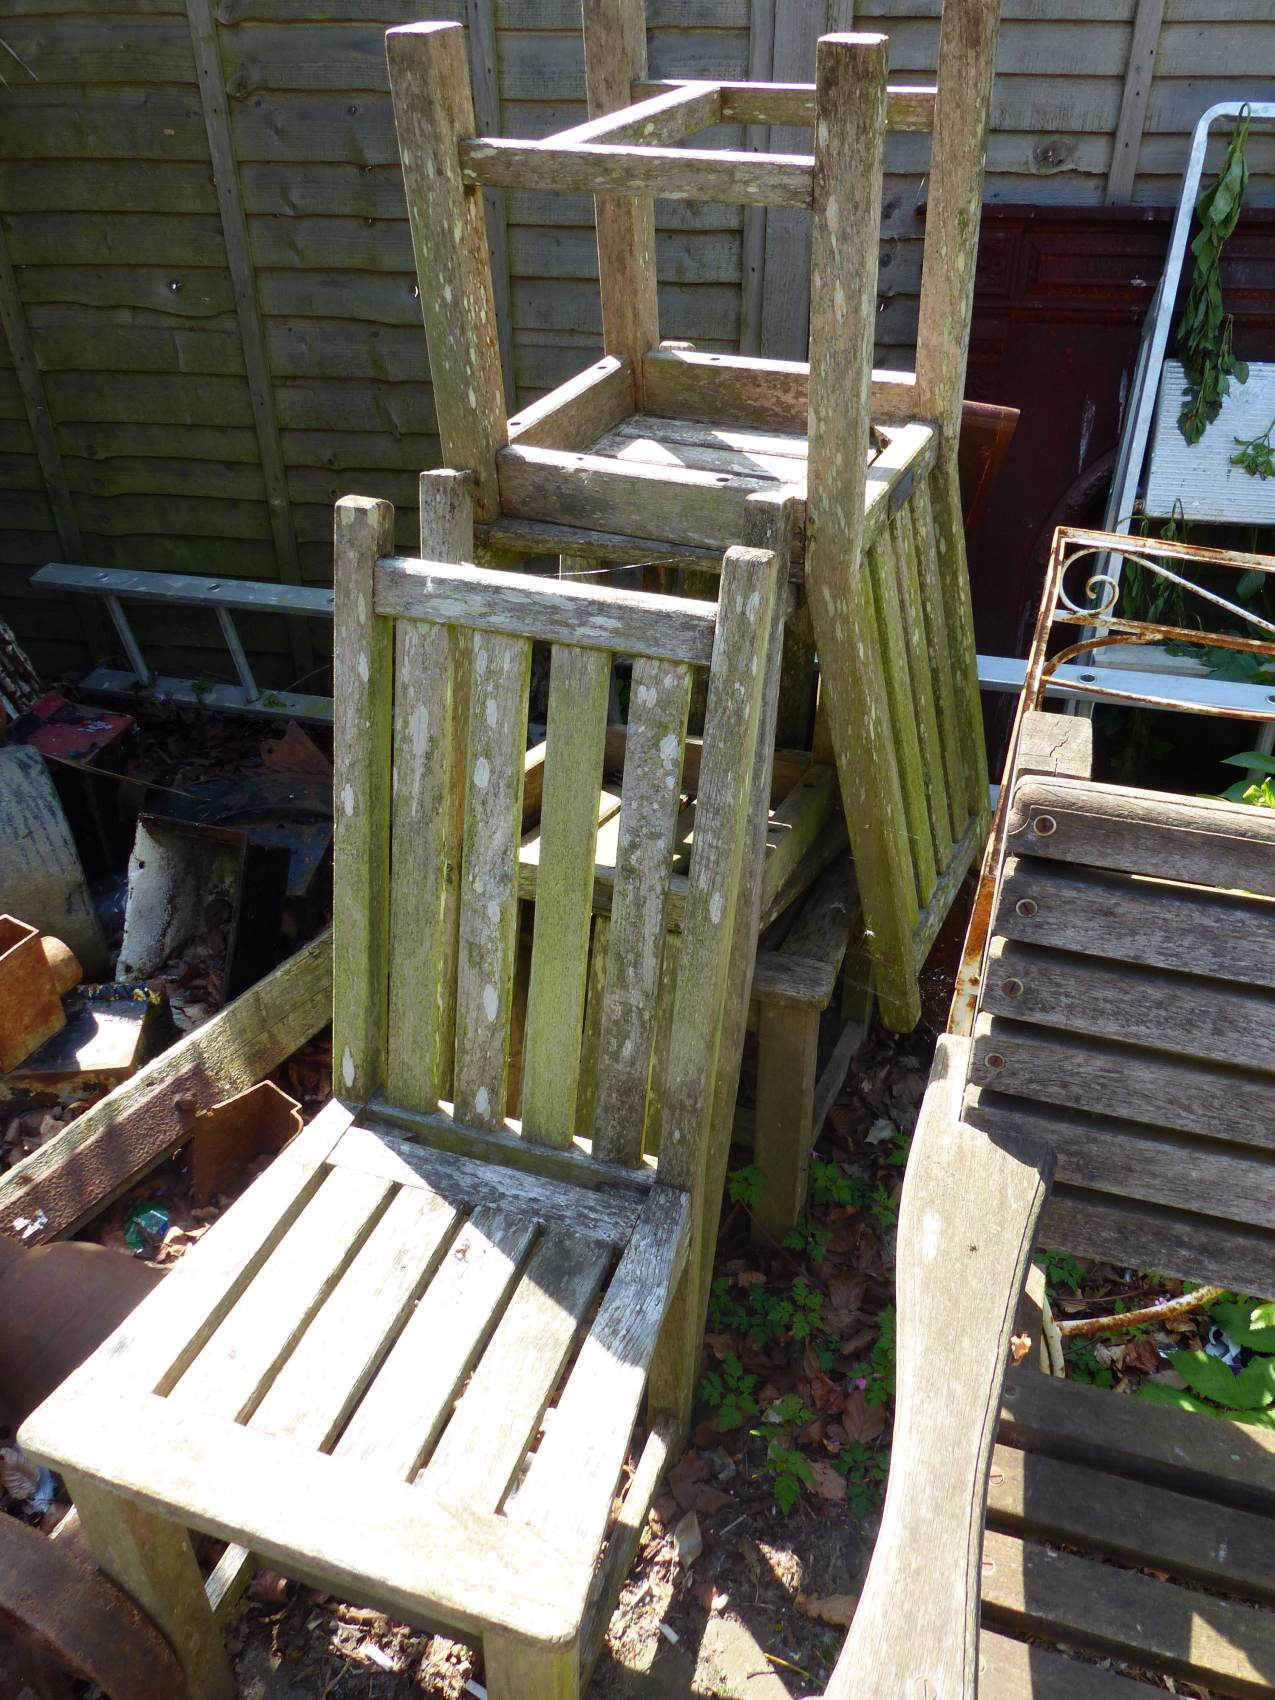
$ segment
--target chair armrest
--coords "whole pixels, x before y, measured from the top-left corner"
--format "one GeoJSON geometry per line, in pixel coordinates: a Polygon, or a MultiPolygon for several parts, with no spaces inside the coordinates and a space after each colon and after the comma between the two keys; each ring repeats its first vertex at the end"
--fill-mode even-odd
{"type": "Polygon", "coordinates": [[[1044,1140],[986,1135],[960,1120],[971,1041],[945,1035],[939,1046],[914,1138],[902,1199],[897,1244],[897,1388],[893,1451],[881,1529],[853,1624],[827,1690],[828,1700],[955,1700],[976,1694],[981,1563],[987,1478],[1009,1341],[1039,1218],[1054,1174],[1054,1149],[1044,1140]]]}

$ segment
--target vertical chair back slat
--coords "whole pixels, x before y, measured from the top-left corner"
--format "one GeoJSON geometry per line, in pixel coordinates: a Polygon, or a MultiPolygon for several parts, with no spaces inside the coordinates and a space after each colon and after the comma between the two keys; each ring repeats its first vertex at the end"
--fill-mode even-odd
{"type": "Polygon", "coordinates": [[[691,666],[643,658],[635,662],[631,683],[624,780],[604,1001],[601,1016],[598,1084],[592,1128],[595,1154],[616,1162],[634,1165],[641,1159],[666,944],[668,875],[679,808],[682,758],[692,686],[691,666]]]}
{"type": "Polygon", "coordinates": [[[727,552],[723,570],[698,789],[697,821],[686,899],[661,1130],[660,1169],[663,1179],[691,1190],[702,1177],[697,1170],[706,1137],[716,1069],[716,1049],[729,983],[738,892],[751,824],[754,771],[768,683],[767,669],[757,663],[764,656],[779,588],[772,554],[759,549],[735,548],[727,552]]]}
{"type": "MultiPolygon", "coordinates": [[[[941,737],[911,529],[911,503],[906,503],[877,542],[889,561],[885,581],[897,599],[902,624],[907,663],[907,682],[920,748],[927,813],[930,825],[936,871],[941,874],[950,862],[954,840],[960,834],[949,806],[950,792],[943,764],[941,737]]],[[[965,815],[962,793],[961,818],[965,815]]]]}
{"type": "MultiPolygon", "coordinates": [[[[925,635],[937,699],[939,735],[945,779],[950,802],[953,836],[959,840],[972,808],[970,800],[971,781],[961,731],[948,618],[944,598],[943,573],[936,542],[929,488],[922,484],[907,505],[907,519],[903,535],[915,561],[925,635]]],[[[986,808],[986,786],[982,804],[986,808]]]]}
{"type": "Polygon", "coordinates": [[[888,529],[883,529],[867,550],[864,595],[872,603],[883,668],[886,702],[901,785],[910,857],[918,906],[923,909],[933,894],[937,878],[936,846],[931,830],[928,800],[927,771],[921,744],[918,718],[910,686],[908,655],[894,572],[893,552],[888,529]]]}
{"type": "MultiPolygon", "coordinates": [[[[452,1093],[461,857],[464,819],[463,792],[470,683],[471,634],[458,628],[403,620],[396,625],[393,743],[393,819],[391,839],[389,1013],[387,1087],[391,1100],[405,1108],[429,1112],[452,1093]]],[[[424,558],[455,562],[463,560],[472,542],[472,479],[466,472],[425,472],[420,479],[421,551],[424,558]]]]}
{"type": "Polygon", "coordinates": [[[390,847],[393,650],[393,624],[374,615],[370,564],[393,549],[393,507],[387,502],[350,497],[336,506],[334,550],[334,805],[338,826],[334,846],[334,911],[343,916],[333,940],[333,1056],[337,1090],[341,1095],[366,1100],[384,1081],[387,1017],[389,851],[390,847]]]}
{"type": "Polygon", "coordinates": [[[460,915],[460,946],[456,991],[455,1108],[458,1119],[479,1127],[498,1130],[504,1124],[518,925],[517,885],[531,654],[531,639],[475,630],[473,640],[460,915]]]}
{"type": "Polygon", "coordinates": [[[552,647],[534,939],[524,1045],[522,1115],[524,1135],[538,1143],[566,1148],[573,1139],[585,999],[592,906],[599,791],[602,779],[612,656],[601,650],[558,644],[552,647]]]}

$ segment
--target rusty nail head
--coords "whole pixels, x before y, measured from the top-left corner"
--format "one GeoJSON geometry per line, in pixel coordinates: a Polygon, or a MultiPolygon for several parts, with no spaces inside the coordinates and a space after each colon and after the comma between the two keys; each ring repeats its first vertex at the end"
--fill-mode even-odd
{"type": "Polygon", "coordinates": [[[992,1070],[998,1070],[1003,1069],[1006,1065],[1006,1059],[1000,1053],[988,1053],[984,1059],[986,1067],[992,1070]]]}
{"type": "Polygon", "coordinates": [[[989,1575],[993,1573],[995,1569],[995,1563],[991,1558],[984,1557],[982,1561],[982,1574],[989,1575]]]}
{"type": "Polygon", "coordinates": [[[1011,999],[1019,997],[1023,993],[1024,987],[1022,982],[1015,978],[1009,978],[1003,982],[1001,988],[1003,995],[1011,999]]]}
{"type": "Polygon", "coordinates": [[[914,1693],[917,1700],[937,1700],[938,1691],[936,1684],[929,1678],[919,1678],[914,1685],[914,1693]]]}
{"type": "Polygon", "coordinates": [[[1037,835],[1044,836],[1052,835],[1057,829],[1057,822],[1052,816],[1042,815],[1035,818],[1033,822],[1033,828],[1037,835]]]}
{"type": "Polygon", "coordinates": [[[998,1468],[993,1468],[989,1475],[990,1482],[995,1485],[1001,1485],[1004,1480],[1003,1472],[998,1468]]]}
{"type": "Polygon", "coordinates": [[[1023,898],[1016,905],[1016,911],[1021,917],[1030,918],[1038,912],[1038,904],[1030,898],[1023,898]]]}

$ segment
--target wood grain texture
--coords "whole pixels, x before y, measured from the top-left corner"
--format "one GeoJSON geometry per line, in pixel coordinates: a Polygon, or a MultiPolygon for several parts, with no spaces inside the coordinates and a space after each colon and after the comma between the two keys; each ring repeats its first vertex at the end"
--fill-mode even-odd
{"type": "Polygon", "coordinates": [[[938,874],[951,858],[951,835],[948,820],[940,818],[936,832],[932,823],[931,798],[935,774],[942,780],[940,751],[929,749],[928,756],[939,758],[935,767],[922,749],[920,719],[917,710],[901,604],[895,579],[892,542],[885,528],[866,550],[864,601],[870,601],[875,615],[875,636],[882,663],[886,698],[907,829],[903,847],[909,852],[918,909],[923,909],[933,893],[938,874]]]}
{"type": "Polygon", "coordinates": [[[1266,899],[1211,892],[1026,857],[1010,857],[1002,876],[995,927],[1000,935],[1026,943],[1275,989],[1275,904],[1266,899]]]}
{"type": "Polygon", "coordinates": [[[772,552],[739,547],[726,552],[698,790],[695,841],[689,877],[660,1147],[660,1174],[667,1183],[697,1191],[702,1185],[714,1081],[715,1050],[728,986],[735,917],[752,802],[754,753],[763,703],[768,634],[778,589],[779,564],[772,552]]]}
{"type": "Polygon", "coordinates": [[[598,1051],[598,1080],[592,1128],[595,1153],[603,1159],[634,1165],[641,1156],[667,934],[669,860],[679,805],[683,749],[692,682],[690,668],[646,660],[634,662],[624,760],[624,786],[598,1051]]]}
{"type": "Polygon", "coordinates": [[[595,1556],[562,1539],[552,1546],[533,1531],[499,1519],[445,1508],[412,1486],[387,1479],[385,1471],[332,1458],[202,1414],[178,1412],[160,1398],[134,1394],[127,1400],[67,1396],[45,1406],[39,1432],[59,1467],[74,1454],[74,1474],[97,1482],[115,1476],[121,1493],[173,1508],[191,1525],[224,1537],[233,1530],[262,1561],[345,1598],[369,1599],[398,1622],[424,1611],[472,1638],[494,1628],[553,1643],[572,1640],[583,1616],[595,1556]]]}
{"type": "Polygon", "coordinates": [[[510,1520],[539,1530],[553,1540],[562,1539],[593,1549],[601,1542],[660,1327],[686,1254],[691,1202],[683,1192],[661,1185],[654,1189],[624,1253],[521,1490],[507,1509],[510,1520]]]}
{"type": "Polygon", "coordinates": [[[1197,1059],[1275,1072],[1275,993],[1059,952],[994,937],[985,964],[984,1011],[1068,1032],[1103,1037],[1197,1059]]]}
{"type": "Polygon", "coordinates": [[[1218,1140],[1275,1148],[1271,1109],[1275,1081],[1256,1071],[1197,1063],[1161,1053],[1134,1050],[1108,1039],[1078,1038],[1027,1023],[983,1015],[977,1019],[970,1083],[1006,1094],[1218,1140]]]}
{"type": "MultiPolygon", "coordinates": [[[[815,120],[815,85],[811,83],[773,81],[766,77],[759,76],[748,82],[719,82],[715,84],[721,96],[721,124],[810,128],[815,120]]],[[[887,90],[887,128],[903,130],[932,129],[935,91],[932,87],[889,86],[887,90]]],[[[634,86],[634,98],[662,88],[684,86],[672,81],[663,83],[647,82],[634,86]]]]}
{"type": "Polygon", "coordinates": [[[592,453],[566,454],[555,450],[512,447],[498,455],[498,468],[502,501],[510,514],[543,521],[559,520],[577,527],[638,536],[651,531],[654,540],[725,549],[743,530],[743,505],[749,495],[773,482],[769,477],[704,471],[684,466],[649,464],[592,453]]]}
{"type": "Polygon", "coordinates": [[[753,1163],[768,1179],[752,1214],[754,1238],[761,1244],[781,1242],[804,1209],[807,1192],[816,1076],[819,1029],[818,1010],[767,1002],[762,1005],[759,1018],[753,1163]]]}
{"type": "Polygon", "coordinates": [[[15,1217],[45,1219],[36,1233],[22,1232],[23,1242],[31,1246],[72,1233],[188,1138],[187,1111],[207,1109],[255,1084],[330,1020],[332,1009],[332,936],[329,928],[206,1023],[155,1058],[19,1164],[0,1175],[0,1228],[13,1233],[15,1217]],[[125,1141],[132,1154],[104,1187],[100,1182],[103,1148],[117,1155],[125,1141]]]}
{"type": "MultiPolygon", "coordinates": [[[[675,143],[721,122],[721,99],[715,85],[690,82],[674,85],[614,110],[601,112],[582,124],[555,133],[555,140],[568,145],[598,141],[652,146],[675,143]]],[[[595,62],[602,53],[619,58],[609,40],[599,40],[600,27],[594,7],[584,13],[586,64],[586,78],[591,58],[595,62]]],[[[602,72],[595,76],[594,87],[609,86],[612,79],[602,72]]],[[[621,33],[609,27],[604,36],[610,39],[621,33]]]]}
{"type": "Polygon", "coordinates": [[[963,794],[957,796],[955,809],[945,770],[936,698],[937,688],[928,643],[910,507],[906,502],[891,525],[878,535],[873,551],[882,553],[883,580],[876,595],[896,599],[907,659],[906,683],[910,689],[924,779],[923,788],[933,840],[937,873],[950,861],[952,842],[960,837],[965,821],[963,794]]]}
{"type": "Polygon", "coordinates": [[[916,1024],[920,1004],[910,938],[919,910],[910,868],[900,852],[908,832],[863,550],[864,485],[861,470],[867,460],[877,244],[881,202],[881,167],[888,46],[884,37],[827,37],[820,43],[817,73],[819,109],[813,227],[810,392],[810,484],[807,592],[821,661],[821,684],[873,951],[883,1020],[904,1032],[916,1024]]]}
{"type": "Polygon", "coordinates": [[[1132,198],[1140,147],[1154,72],[1155,58],[1165,12],[1165,0],[1139,0],[1135,14],[1120,110],[1114,140],[1111,166],[1108,174],[1105,199],[1107,205],[1128,205],[1132,198]]]}
{"type": "Polygon", "coordinates": [[[516,634],[552,643],[565,643],[703,665],[711,658],[717,613],[714,604],[623,590],[570,579],[547,579],[469,566],[451,568],[439,563],[399,558],[382,561],[375,576],[377,613],[473,627],[478,632],[516,634]]]}
{"type": "Polygon", "coordinates": [[[429,1462],[416,1481],[437,1499],[495,1513],[519,1470],[609,1264],[610,1248],[564,1229],[554,1229],[542,1239],[524,1273],[429,1462]]]}
{"type": "MultiPolygon", "coordinates": [[[[714,1066],[712,1102],[698,1193],[692,1193],[692,1238],[687,1270],[674,1298],[652,1367],[648,1407],[670,1418],[679,1438],[687,1433],[712,1276],[717,1224],[729,1155],[748,1006],[747,990],[755,957],[761,910],[761,877],[765,851],[771,754],[781,675],[784,600],[776,596],[768,623],[759,628],[756,652],[761,689],[735,913],[726,978],[724,1013],[714,1066]]],[[[796,500],[781,491],[757,495],[747,504],[745,540],[755,548],[766,549],[781,562],[789,557],[796,518],[796,500]]],[[[733,586],[723,571],[722,596],[733,586]]],[[[709,713],[717,712],[710,692],[709,713]]]]}
{"type": "Polygon", "coordinates": [[[926,650],[930,661],[936,709],[943,784],[948,796],[952,838],[960,839],[970,815],[968,796],[969,786],[961,745],[959,693],[962,683],[956,672],[943,594],[942,570],[935,538],[928,492],[920,489],[899,513],[896,521],[908,576],[916,580],[926,650]]]}
{"type": "Polygon", "coordinates": [[[987,1518],[990,1528],[1029,1539],[1059,1542],[1270,1604],[1275,1598],[1275,1519],[1205,1502],[1188,1495],[1111,1476],[1086,1467],[999,1445],[994,1451],[989,1481],[987,1518]],[[1120,1517],[1111,1517],[1113,1487],[1119,1496],[1120,1517]]]}
{"type": "MultiPolygon", "coordinates": [[[[556,1172],[548,1173],[493,1160],[476,1143],[467,1151],[438,1149],[378,1129],[358,1126],[339,1142],[330,1160],[333,1165],[416,1189],[427,1189],[461,1208],[489,1208],[511,1212],[520,1210],[534,1222],[571,1230],[614,1247],[625,1244],[641,1211],[647,1190],[630,1173],[594,1163],[588,1179],[593,1185],[574,1183],[574,1175],[589,1168],[585,1153],[557,1154],[556,1172]]],[[[425,1124],[431,1138],[438,1130],[436,1125],[425,1124]]]]}
{"type": "Polygon", "coordinates": [[[634,363],[626,357],[607,356],[524,408],[508,420],[509,443],[565,450],[583,450],[635,410],[634,363]]]}
{"type": "Polygon", "coordinates": [[[1052,714],[1036,710],[1028,710],[1023,714],[1013,757],[1014,781],[1029,774],[1063,775],[1083,779],[1091,778],[1093,758],[1093,724],[1091,719],[1077,715],[1052,714]]]}
{"type": "Polygon", "coordinates": [[[1112,1479],[1122,1478],[1192,1495],[1196,1500],[1269,1517],[1275,1513],[1275,1432],[1237,1423],[1195,1421],[1196,1414],[1142,1400],[1114,1403],[1101,1397],[1106,1390],[1068,1379],[1049,1378],[1026,1366],[1008,1370],[1000,1404],[1000,1441],[1009,1447],[1098,1469],[1112,1479]]]}
{"type": "Polygon", "coordinates": [[[459,142],[461,180],[468,185],[590,193],[605,198],[660,198],[806,208],[811,206],[812,161],[806,156],[737,153],[730,150],[647,147],[598,143],[561,144],[556,137],[540,142],[485,139],[459,142]]]}
{"type": "Polygon", "coordinates": [[[1022,1134],[1047,1139],[1056,1152],[1058,1181],[1125,1200],[1143,1200],[1228,1221],[1267,1227],[1275,1217],[1275,1166],[1268,1155],[1240,1145],[1222,1145],[1167,1133],[1157,1137],[1109,1114],[1089,1115],[986,1093],[967,1112],[968,1120],[993,1134],[1022,1134]]]}
{"type": "Polygon", "coordinates": [[[829,1004],[835,986],[838,964],[794,955],[785,950],[768,950],[758,949],[753,972],[751,996],[759,1002],[819,1012],[829,1004]]]}
{"type": "MultiPolygon", "coordinates": [[[[503,131],[499,77],[499,54],[494,0],[467,0],[466,10],[469,29],[470,61],[476,124],[483,134],[498,135],[503,131]]],[[[501,190],[484,191],[484,210],[496,321],[506,404],[509,409],[516,405],[514,374],[513,339],[510,300],[510,266],[508,237],[507,198],[501,190]]]]}
{"type": "Polygon", "coordinates": [[[1055,780],[1034,777],[1021,780],[1014,793],[1006,835],[1007,854],[1025,854],[1156,876],[1169,868],[1178,882],[1275,896],[1275,823],[1250,807],[1212,799],[1190,798],[1063,778],[1055,780]],[[1042,833],[1034,823],[1046,816],[1056,822],[1056,830],[1042,833]]]}
{"type": "Polygon", "coordinates": [[[508,440],[498,334],[482,198],[464,188],[457,153],[458,139],[476,134],[463,30],[456,24],[400,25],[386,32],[386,50],[429,356],[431,377],[445,465],[474,474],[475,517],[491,521],[500,511],[493,456],[508,440]]]}
{"type": "MultiPolygon", "coordinates": [[[[625,356],[632,361],[636,404],[642,408],[644,385],[641,357],[660,342],[653,202],[646,196],[595,194],[598,265],[601,291],[604,347],[609,355],[625,356]]],[[[586,92],[590,119],[597,119],[631,106],[633,82],[646,78],[648,66],[645,7],[641,0],[585,0],[582,13],[586,92]]]]}
{"type": "Polygon", "coordinates": [[[517,947],[518,865],[531,650],[530,640],[475,631],[473,643],[456,1001],[455,1104],[458,1119],[480,1127],[501,1128],[505,1117],[510,1014],[517,947]]]}
{"type": "Polygon", "coordinates": [[[766,831],[765,855],[762,873],[762,904],[765,909],[774,895],[783,889],[818,839],[834,812],[837,773],[830,766],[820,763],[811,766],[799,777],[792,790],[770,813],[766,831]]]}
{"type": "Polygon", "coordinates": [[[238,1686],[210,1607],[188,1532],[179,1523],[166,1520],[75,1472],[63,1472],[93,1557],[106,1575],[150,1617],[175,1652],[182,1667],[190,1700],[236,1700],[238,1686]]]}
{"type": "Polygon", "coordinates": [[[386,502],[348,496],[337,503],[335,513],[334,576],[336,605],[334,624],[334,913],[339,916],[333,943],[333,1070],[345,1095],[364,1101],[384,1080],[387,1034],[392,723],[394,634],[391,622],[377,616],[372,585],[376,560],[393,549],[394,509],[386,502]]]}
{"type": "Polygon", "coordinates": [[[374,1464],[392,1480],[411,1480],[435,1441],[472,1366],[484,1348],[536,1236],[532,1221],[481,1205],[461,1229],[403,1329],[375,1375],[334,1450],[333,1457],[374,1464]]]}
{"type": "Polygon", "coordinates": [[[963,396],[974,287],[974,268],[983,195],[983,179],[1000,21],[1000,0],[965,0],[944,7],[940,30],[925,250],[917,334],[917,417],[938,420],[955,447],[963,396]]]}
{"type": "Polygon", "coordinates": [[[569,1148],[574,1134],[581,1037],[584,1017],[598,815],[595,797],[601,784],[612,659],[607,652],[560,644],[552,648],[535,928],[524,1049],[522,1121],[524,1137],[541,1144],[569,1148]]]}
{"type": "Polygon", "coordinates": [[[282,1364],[386,1207],[393,1190],[387,1181],[373,1176],[330,1173],[169,1395],[182,1408],[198,1408],[240,1423],[251,1415],[282,1364]]]}
{"type": "Polygon", "coordinates": [[[438,1264],[461,1216],[455,1204],[421,1188],[403,1187],[397,1192],[282,1366],[250,1420],[252,1428],[323,1451],[329,1447],[365,1389],[387,1346],[393,1341],[438,1264]]]}
{"type": "Polygon", "coordinates": [[[1040,1643],[1027,1644],[984,1628],[979,1637],[980,1663],[978,1692],[981,1700],[1140,1700],[1139,1684],[1093,1664],[1057,1653],[1040,1643]]]}
{"type": "Polygon", "coordinates": [[[970,1042],[942,1037],[913,1143],[900,1214],[898,1245],[897,1397],[892,1462],[881,1530],[853,1624],[827,1690],[835,1700],[867,1692],[903,1697],[928,1684],[939,1694],[963,1694],[976,1690],[980,1557],[988,1469],[1011,1330],[1053,1164],[1047,1144],[988,1139],[959,1120],[970,1042]],[[931,1397],[933,1353],[959,1318],[964,1347],[960,1389],[950,1383],[948,1403],[938,1408],[931,1397]]]}
{"type": "Polygon", "coordinates": [[[920,547],[926,548],[927,527],[932,531],[938,560],[943,611],[955,687],[957,737],[966,784],[966,807],[985,830],[989,819],[987,762],[979,691],[976,647],[957,459],[958,435],[938,434],[937,457],[927,479],[917,481],[915,519],[920,547]]]}
{"type": "Polygon", "coordinates": [[[1137,1572],[1046,1549],[989,1530],[984,1543],[983,1610],[990,1623],[1039,1636],[1054,1637],[1236,1695],[1259,1697],[1269,1691],[1269,1674],[1275,1666],[1275,1631],[1268,1615],[1249,1606],[1195,1591],[1169,1587],[1137,1572]]]}
{"type": "Polygon", "coordinates": [[[1238,1292],[1261,1294],[1275,1291],[1275,1234],[1270,1230],[1132,1199],[1119,1198],[1060,1182],[1049,1200],[1042,1231],[1045,1244],[1067,1245],[1078,1255],[1122,1262],[1125,1267],[1153,1268],[1186,1279],[1216,1283],[1238,1292]]]}
{"type": "MultiPolygon", "coordinates": [[[[187,0],[186,6],[211,161],[237,315],[241,343],[280,578],[288,584],[301,584],[302,576],[288,483],[282,456],[271,369],[265,341],[253,256],[239,178],[239,165],[231,133],[224,73],[210,0],[187,0]]],[[[300,672],[309,672],[314,662],[310,633],[302,620],[290,620],[290,635],[294,660],[300,672]]]]}
{"type": "Polygon", "coordinates": [[[285,1149],[200,1241],[200,1258],[183,1259],[179,1278],[164,1281],[140,1304],[103,1347],[62,1384],[65,1390],[103,1397],[140,1388],[166,1394],[181,1377],[322,1182],[326,1160],[352,1120],[351,1113],[335,1100],[285,1149]]]}
{"type": "MultiPolygon", "coordinates": [[[[457,627],[404,620],[395,623],[394,738],[393,746],[389,966],[389,1025],[386,1085],[392,1099],[407,1108],[430,1111],[451,1090],[455,1040],[455,1004],[471,650],[470,633],[457,627]]],[[[469,473],[423,472],[420,481],[421,549],[426,558],[457,563],[472,553],[472,481],[469,473]]]]}
{"type": "MultiPolygon", "coordinates": [[[[811,219],[804,211],[777,208],[767,212],[765,234],[765,282],[761,311],[760,353],[768,357],[798,360],[807,358],[811,279],[811,219]]],[[[771,78],[782,83],[814,76],[817,40],[829,23],[826,4],[804,4],[802,0],[775,0],[771,78]]],[[[776,153],[804,153],[811,143],[807,125],[788,126],[772,120],[766,147],[776,153]]]]}

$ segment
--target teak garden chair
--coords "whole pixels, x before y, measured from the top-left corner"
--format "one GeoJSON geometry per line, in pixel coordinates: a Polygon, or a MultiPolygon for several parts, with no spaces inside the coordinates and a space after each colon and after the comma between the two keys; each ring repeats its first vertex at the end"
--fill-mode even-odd
{"type": "Polygon", "coordinates": [[[1275,1605],[1275,1432],[1043,1375],[1027,1361],[1006,1371],[1009,1337],[1038,1220],[1048,1243],[1084,1255],[1269,1296],[1275,1288],[1275,820],[1263,808],[1092,783],[1090,720],[1029,711],[1023,718],[973,1032],[944,1037],[918,1124],[904,1188],[898,1235],[898,1403],[884,1523],[849,1638],[827,1692],[835,1700],[981,1695],[982,1700],[1138,1700],[1146,1686],[1055,1651],[1079,1647],[1231,1696],[1275,1694],[1275,1616],[1243,1602],[1275,1605]]]}
{"type": "Polygon", "coordinates": [[[887,38],[834,34],[819,41],[816,86],[647,81],[644,0],[583,0],[589,123],[538,141],[477,137],[461,26],[419,23],[387,32],[387,53],[444,461],[473,473],[479,536],[494,560],[556,550],[569,571],[589,562],[666,562],[703,571],[741,532],[746,499],[758,489],[791,489],[800,509],[790,571],[803,599],[791,622],[781,726],[802,718],[818,649],[821,704],[840,783],[882,1013],[887,1024],[906,1031],[920,1018],[917,970],[985,836],[989,802],[956,465],[999,0],[945,0],[937,89],[887,89],[887,38]],[[702,353],[660,342],[654,236],[654,197],[812,209],[810,364],[702,353]],[[511,418],[506,416],[482,199],[484,186],[595,194],[605,358],[511,418]],[[934,130],[915,374],[872,371],[885,130],[934,130]],[[814,157],[694,149],[673,145],[720,124],[813,126],[814,157]]]}
{"type": "MultiPolygon", "coordinates": [[[[193,1700],[229,1700],[236,1690],[211,1609],[255,1560],[413,1623],[481,1641],[492,1700],[558,1700],[579,1692],[667,1461],[684,1436],[700,1343],[754,945],[785,592],[774,548],[727,550],[716,604],[454,565],[473,552],[468,474],[422,476],[423,560],[393,559],[391,505],[348,497],[336,511],[336,798],[334,1060],[339,1093],[129,1320],[23,1427],[23,1446],[64,1473],[99,1563],[154,1618],[183,1662],[193,1700]],[[594,895],[595,844],[612,654],[634,656],[591,1149],[573,1138],[594,895]],[[523,1035],[521,1125],[505,1118],[532,639],[552,645],[534,945],[523,1035]],[[663,1077],[659,1163],[642,1158],[653,1023],[664,955],[686,723],[694,665],[711,669],[694,843],[682,886],[674,1018],[663,1077]],[[232,1542],[207,1591],[200,1580],[187,1528],[232,1542]],[[611,1509],[646,1394],[635,1469],[614,1524],[611,1509]]],[[[786,545],[785,505],[761,494],[748,529],[786,545]]]]}

